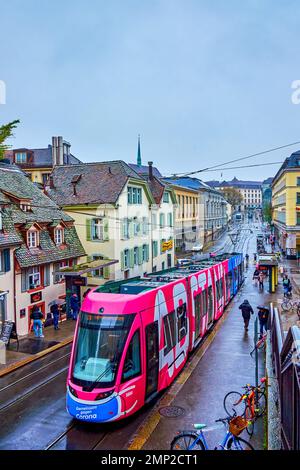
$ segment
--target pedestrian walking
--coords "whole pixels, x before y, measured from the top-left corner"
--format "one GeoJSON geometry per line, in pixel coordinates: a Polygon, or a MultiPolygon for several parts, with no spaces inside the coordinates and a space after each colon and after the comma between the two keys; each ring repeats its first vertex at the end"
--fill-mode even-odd
{"type": "Polygon", "coordinates": [[[58,330],[60,328],[58,327],[59,321],[60,313],[58,305],[55,303],[50,307],[50,311],[52,314],[53,318],[53,322],[54,330],[58,330]]]}
{"type": "Polygon", "coordinates": [[[288,279],[288,275],[284,275],[283,282],[284,293],[284,297],[288,297],[292,289],[291,282],[289,278],[288,279]]]}
{"type": "Polygon", "coordinates": [[[258,316],[260,328],[260,339],[263,335],[263,330],[267,331],[267,327],[269,315],[269,309],[265,307],[258,307],[258,316]]]}
{"type": "Polygon", "coordinates": [[[251,313],[252,315],[254,312],[248,300],[246,298],[241,305],[240,304],[239,308],[242,312],[242,314],[244,321],[244,327],[247,332],[248,330],[249,322],[251,317],[251,313]]]}
{"type": "Polygon", "coordinates": [[[261,271],[260,270],[258,278],[259,284],[259,289],[263,290],[264,286],[264,280],[265,276],[263,272],[261,271]]]}
{"type": "Polygon", "coordinates": [[[77,318],[79,310],[79,300],[77,294],[73,294],[70,300],[70,305],[72,312],[72,316],[73,320],[77,320],[77,318]]]}
{"type": "Polygon", "coordinates": [[[253,274],[253,280],[255,284],[256,287],[258,283],[259,273],[260,275],[260,273],[258,269],[256,268],[253,274]]]}
{"type": "Polygon", "coordinates": [[[36,337],[44,337],[43,332],[43,322],[42,324],[43,315],[40,309],[36,306],[34,306],[32,310],[32,312],[30,316],[30,319],[33,320],[33,327],[34,333],[36,337]]]}
{"type": "Polygon", "coordinates": [[[249,262],[249,255],[248,252],[245,256],[246,264],[246,268],[248,268],[249,262]]]}

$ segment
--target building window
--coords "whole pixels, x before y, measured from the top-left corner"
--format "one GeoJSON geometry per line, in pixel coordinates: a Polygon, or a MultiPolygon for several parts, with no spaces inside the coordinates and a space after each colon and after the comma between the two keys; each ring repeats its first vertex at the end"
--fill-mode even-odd
{"type": "Polygon", "coordinates": [[[4,273],[10,271],[11,267],[10,266],[10,251],[9,249],[5,249],[1,251],[0,252],[0,273],[4,273]]]}
{"type": "Polygon", "coordinates": [[[41,282],[40,267],[32,267],[28,269],[28,283],[29,289],[34,289],[41,286],[41,282]]]}
{"type": "Polygon", "coordinates": [[[96,240],[103,241],[104,237],[104,233],[103,220],[99,219],[93,219],[92,222],[92,240],[94,241],[96,240]]]}
{"type": "Polygon", "coordinates": [[[173,215],[174,214],[170,213],[168,215],[168,226],[171,227],[173,226],[173,215]]]}
{"type": "Polygon", "coordinates": [[[64,236],[63,238],[64,233],[63,229],[59,228],[58,228],[56,229],[55,230],[55,244],[58,245],[62,245],[64,240],[64,236]]]}
{"type": "Polygon", "coordinates": [[[42,175],[42,179],[43,185],[47,185],[46,184],[50,175],[50,173],[43,173],[42,175]]]}
{"type": "Polygon", "coordinates": [[[148,260],[148,245],[143,245],[142,250],[142,256],[143,262],[147,262],[148,260]]]}
{"type": "Polygon", "coordinates": [[[140,188],[132,187],[128,187],[128,204],[142,204],[142,189],[140,188]]]}
{"type": "Polygon", "coordinates": [[[161,213],[163,214],[160,214],[160,228],[164,228],[165,226],[165,214],[161,213]]]}
{"type": "Polygon", "coordinates": [[[297,177],[297,186],[300,186],[300,177],[297,177]]]}
{"type": "Polygon", "coordinates": [[[297,192],[296,195],[296,204],[299,205],[300,205],[300,193],[297,192]]]}
{"type": "Polygon", "coordinates": [[[152,254],[153,258],[158,256],[158,241],[153,241],[152,244],[152,254]]]}
{"type": "Polygon", "coordinates": [[[172,312],[165,316],[164,316],[163,320],[164,332],[164,355],[166,355],[173,349],[176,344],[176,326],[175,311],[172,311],[172,312]]]}
{"type": "Polygon", "coordinates": [[[163,202],[165,203],[169,203],[169,193],[165,191],[163,194],[163,202]]]}
{"type": "Polygon", "coordinates": [[[27,237],[28,243],[28,247],[31,248],[36,248],[38,245],[38,232],[35,230],[30,230],[32,231],[28,231],[27,237]]]}
{"type": "Polygon", "coordinates": [[[129,269],[130,257],[130,253],[128,249],[124,250],[124,267],[125,269],[129,269]]]}
{"type": "Polygon", "coordinates": [[[300,225],[300,213],[298,212],[297,211],[296,216],[297,225],[300,225]]]}
{"type": "Polygon", "coordinates": [[[19,164],[22,164],[27,162],[27,153],[25,152],[19,152],[15,154],[15,162],[19,164]]]}
{"type": "MultiPolygon", "coordinates": [[[[104,273],[103,268],[99,268],[91,272],[93,277],[102,278],[104,277],[104,273]]],[[[95,255],[93,255],[92,258],[93,261],[102,260],[104,259],[103,256],[95,255]]]]}
{"type": "Polygon", "coordinates": [[[138,247],[135,247],[134,250],[134,265],[138,265],[139,263],[139,251],[138,247]]]}

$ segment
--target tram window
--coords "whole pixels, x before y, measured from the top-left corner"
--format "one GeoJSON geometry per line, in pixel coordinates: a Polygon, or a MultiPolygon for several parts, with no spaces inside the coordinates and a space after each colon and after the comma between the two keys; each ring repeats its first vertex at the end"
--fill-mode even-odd
{"type": "Polygon", "coordinates": [[[207,293],[206,289],[204,290],[203,290],[201,294],[202,298],[202,315],[201,315],[202,317],[206,315],[207,311],[207,293]]]}
{"type": "Polygon", "coordinates": [[[195,338],[198,338],[200,334],[201,328],[201,318],[202,314],[201,309],[202,311],[202,304],[201,306],[202,300],[202,293],[195,296],[194,300],[195,312],[195,338]]]}
{"type": "Polygon", "coordinates": [[[164,354],[167,355],[172,349],[176,344],[176,332],[175,315],[175,311],[172,311],[172,312],[165,316],[163,320],[164,324],[164,337],[165,343],[164,350],[164,354]]]}
{"type": "Polygon", "coordinates": [[[186,336],[187,332],[187,318],[186,305],[185,303],[183,304],[177,308],[177,312],[178,330],[178,341],[180,341],[186,336]]]}
{"type": "Polygon", "coordinates": [[[223,294],[223,279],[219,279],[221,280],[216,281],[217,298],[218,301],[222,298],[223,294]]]}
{"type": "Polygon", "coordinates": [[[138,329],[134,334],[131,340],[127,351],[123,369],[122,382],[126,381],[140,375],[141,371],[140,348],[140,333],[138,329]]]}
{"type": "Polygon", "coordinates": [[[226,284],[227,288],[231,293],[232,291],[232,280],[233,282],[232,275],[232,271],[229,271],[226,275],[226,284]]]}
{"type": "Polygon", "coordinates": [[[213,313],[213,297],[212,286],[209,286],[208,291],[208,311],[209,321],[212,317],[213,313]]]}

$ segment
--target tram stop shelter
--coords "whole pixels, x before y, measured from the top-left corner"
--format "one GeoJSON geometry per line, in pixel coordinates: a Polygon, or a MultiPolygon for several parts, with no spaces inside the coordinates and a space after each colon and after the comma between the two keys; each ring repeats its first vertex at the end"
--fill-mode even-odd
{"type": "Polygon", "coordinates": [[[269,290],[268,288],[269,293],[274,293],[276,290],[278,283],[278,262],[276,256],[272,254],[268,253],[266,254],[262,254],[258,256],[258,269],[266,274],[267,278],[268,276],[269,290]]]}
{"type": "Polygon", "coordinates": [[[98,270],[102,270],[103,274],[103,278],[109,280],[109,270],[107,271],[108,267],[115,264],[120,261],[113,259],[98,259],[100,260],[89,261],[69,267],[65,267],[61,268],[53,274],[62,275],[65,277],[66,287],[66,303],[67,313],[70,309],[70,297],[75,293],[77,294],[79,299],[81,300],[81,293],[89,288],[97,287],[97,285],[88,285],[88,278],[92,273],[92,271],[98,270]],[[84,290],[80,289],[85,286],[84,290]]]}

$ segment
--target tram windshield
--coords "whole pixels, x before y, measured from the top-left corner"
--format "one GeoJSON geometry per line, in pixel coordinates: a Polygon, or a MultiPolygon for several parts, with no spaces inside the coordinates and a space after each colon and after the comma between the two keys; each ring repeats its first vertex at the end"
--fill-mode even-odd
{"type": "Polygon", "coordinates": [[[72,380],[75,384],[93,388],[97,386],[110,386],[114,384],[119,362],[129,330],[133,321],[134,315],[106,315],[90,314],[85,312],[81,312],[74,357],[72,380]]]}

